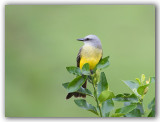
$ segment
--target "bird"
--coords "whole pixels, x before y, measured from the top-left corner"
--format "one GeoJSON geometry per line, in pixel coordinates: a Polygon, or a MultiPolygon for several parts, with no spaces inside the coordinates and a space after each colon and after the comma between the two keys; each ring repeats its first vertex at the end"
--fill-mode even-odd
{"type": "MultiPolygon", "coordinates": [[[[102,52],[102,47],[100,39],[95,35],[89,35],[82,38],[76,40],[81,41],[85,44],[79,49],[79,52],[76,59],[77,63],[77,68],[78,66],[81,70],[83,66],[83,65],[87,63],[89,64],[90,71],[92,71],[99,62],[101,60],[103,51],[102,52]]],[[[68,93],[68,96],[67,94],[66,99],[70,99],[72,96],[77,97],[81,97],[85,98],[86,96],[87,95],[76,92],[71,92],[73,93],[68,93]]],[[[85,83],[81,86],[84,88],[88,87],[87,86],[87,81],[85,81],[85,83]]]]}

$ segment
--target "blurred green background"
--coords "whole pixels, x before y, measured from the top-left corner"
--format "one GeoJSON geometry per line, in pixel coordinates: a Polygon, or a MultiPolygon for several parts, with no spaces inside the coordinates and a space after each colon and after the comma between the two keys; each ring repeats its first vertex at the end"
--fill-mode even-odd
{"type": "MultiPolygon", "coordinates": [[[[10,117],[97,117],[93,114],[76,106],[73,100],[74,98],[66,100],[67,91],[62,87],[62,83],[71,81],[74,77],[74,76],[68,73],[66,69],[67,66],[76,66],[76,57],[80,47],[84,44],[75,40],[78,39],[90,34],[94,34],[98,36],[102,43],[104,57],[110,56],[110,65],[105,71],[109,84],[110,88],[115,94],[128,92],[131,93],[130,89],[120,80],[135,80],[135,78],[140,77],[143,72],[146,75],[147,79],[151,76],[155,76],[155,7],[152,5],[6,5],[5,8],[5,116],[10,117]]],[[[145,103],[145,109],[155,95],[155,84],[152,84],[149,91],[144,99],[145,103]]],[[[92,98],[87,97],[87,101],[90,103],[95,104],[92,98]]],[[[115,103],[117,109],[123,105],[119,103],[115,103]]],[[[91,88],[90,83],[87,87],[91,88]]]]}

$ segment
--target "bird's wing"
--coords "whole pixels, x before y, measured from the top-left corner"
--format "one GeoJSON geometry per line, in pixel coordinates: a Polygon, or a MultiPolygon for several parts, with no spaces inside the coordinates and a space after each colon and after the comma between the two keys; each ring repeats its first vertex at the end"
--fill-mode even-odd
{"type": "Polygon", "coordinates": [[[78,53],[76,61],[77,61],[77,66],[78,68],[80,64],[81,54],[80,56],[81,52],[81,49],[83,48],[80,48],[79,53],[78,53]]]}

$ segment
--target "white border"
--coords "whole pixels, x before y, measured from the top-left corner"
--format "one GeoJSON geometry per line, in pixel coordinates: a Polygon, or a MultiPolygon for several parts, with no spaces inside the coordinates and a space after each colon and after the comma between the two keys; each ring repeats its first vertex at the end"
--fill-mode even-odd
{"type": "Polygon", "coordinates": [[[56,121],[69,121],[67,122],[74,121],[82,121],[86,122],[93,121],[132,121],[130,122],[140,121],[144,122],[149,121],[156,121],[156,122],[160,121],[159,110],[159,92],[160,84],[158,83],[160,74],[159,73],[159,64],[160,58],[159,54],[160,51],[159,46],[160,48],[159,37],[159,24],[160,12],[159,8],[160,4],[160,0],[76,0],[78,1],[74,0],[0,0],[0,39],[0,77],[1,81],[0,88],[0,122],[6,122],[10,121],[15,122],[20,122],[24,121],[31,122],[56,121]],[[7,5],[8,4],[54,4],[154,4],[156,7],[156,98],[157,96],[156,105],[157,110],[156,113],[156,118],[110,118],[101,119],[97,118],[5,118],[5,5],[7,5]]]}

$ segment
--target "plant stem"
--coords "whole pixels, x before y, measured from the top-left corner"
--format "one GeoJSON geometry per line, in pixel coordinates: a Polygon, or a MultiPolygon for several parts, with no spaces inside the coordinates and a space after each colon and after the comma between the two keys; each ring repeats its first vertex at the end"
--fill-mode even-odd
{"type": "Polygon", "coordinates": [[[137,107],[140,111],[141,115],[144,115],[144,112],[143,103],[139,103],[138,102],[137,107]]]}
{"type": "Polygon", "coordinates": [[[97,95],[97,91],[93,83],[93,86],[95,94],[96,102],[100,112],[100,116],[102,117],[102,114],[100,106],[98,100],[97,95]]]}
{"type": "Polygon", "coordinates": [[[93,79],[91,75],[92,81],[91,82],[94,90],[94,94],[97,105],[100,113],[100,117],[102,117],[102,113],[101,108],[98,101],[97,95],[97,91],[95,87],[96,87],[93,82],[93,79]]]}
{"type": "Polygon", "coordinates": [[[143,101],[143,97],[144,97],[143,95],[140,99],[140,101],[137,105],[137,108],[141,111],[139,112],[143,115],[144,114],[143,101]]]}

